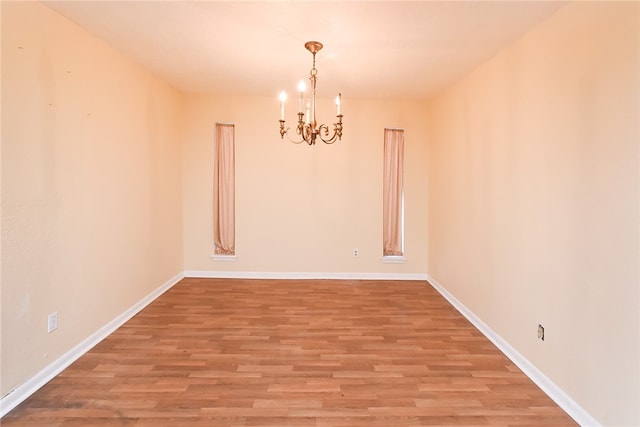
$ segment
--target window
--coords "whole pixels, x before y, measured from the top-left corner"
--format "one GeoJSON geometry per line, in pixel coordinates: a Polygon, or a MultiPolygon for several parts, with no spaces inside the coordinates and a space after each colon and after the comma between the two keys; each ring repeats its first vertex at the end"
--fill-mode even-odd
{"type": "Polygon", "coordinates": [[[226,124],[216,124],[215,136],[214,173],[214,210],[213,214],[214,228],[214,256],[226,257],[235,256],[235,161],[234,138],[234,125],[226,124]]]}
{"type": "Polygon", "coordinates": [[[384,129],[384,155],[383,178],[383,259],[390,258],[386,261],[403,260],[404,252],[404,194],[403,183],[404,143],[404,129],[384,129]]]}

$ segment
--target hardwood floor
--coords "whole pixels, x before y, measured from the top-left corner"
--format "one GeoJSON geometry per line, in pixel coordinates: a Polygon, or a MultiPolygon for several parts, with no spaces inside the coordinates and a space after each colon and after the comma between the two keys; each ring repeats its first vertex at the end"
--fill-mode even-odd
{"type": "Polygon", "coordinates": [[[1,420],[2,426],[311,426],[317,427],[462,425],[567,426],[576,424],[426,282],[411,281],[369,281],[184,279],[51,381],[1,420]]]}

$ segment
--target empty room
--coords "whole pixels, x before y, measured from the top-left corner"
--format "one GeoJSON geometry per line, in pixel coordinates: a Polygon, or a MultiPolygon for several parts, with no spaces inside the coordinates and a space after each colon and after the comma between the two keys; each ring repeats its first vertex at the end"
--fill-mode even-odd
{"type": "Polygon", "coordinates": [[[4,1],[0,2],[1,35],[0,412],[2,426],[421,426],[425,425],[638,426],[640,422],[640,6],[637,1],[4,1]]]}

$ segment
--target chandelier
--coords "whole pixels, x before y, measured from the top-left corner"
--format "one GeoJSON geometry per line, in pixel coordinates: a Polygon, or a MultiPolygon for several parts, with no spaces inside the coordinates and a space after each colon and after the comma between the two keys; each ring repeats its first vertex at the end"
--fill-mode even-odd
{"type": "Polygon", "coordinates": [[[343,116],[341,113],[341,95],[339,92],[335,100],[337,112],[336,114],[337,122],[333,124],[333,132],[331,137],[329,133],[329,126],[325,124],[317,125],[316,114],[316,96],[317,70],[315,64],[315,59],[316,53],[322,49],[322,43],[315,41],[310,41],[305,44],[305,48],[311,52],[313,56],[313,65],[311,70],[309,79],[311,82],[311,99],[305,103],[304,94],[307,87],[302,80],[298,86],[299,94],[298,121],[295,134],[299,135],[299,140],[294,140],[288,135],[289,128],[285,128],[285,102],[287,98],[286,92],[282,91],[279,98],[281,103],[280,120],[280,133],[282,140],[287,133],[287,138],[293,143],[298,144],[305,142],[309,145],[315,145],[317,137],[326,144],[331,144],[341,139],[343,126],[342,121],[343,116]],[[307,110],[303,113],[303,107],[307,110]]]}

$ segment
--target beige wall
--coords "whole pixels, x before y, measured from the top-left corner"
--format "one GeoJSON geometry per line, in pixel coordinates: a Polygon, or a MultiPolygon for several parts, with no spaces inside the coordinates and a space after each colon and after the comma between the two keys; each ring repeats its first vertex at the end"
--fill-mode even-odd
{"type": "MultiPolygon", "coordinates": [[[[605,425],[640,425],[640,300],[638,114],[638,3],[575,3],[564,9],[442,95],[427,108],[419,102],[352,100],[344,93],[345,130],[343,140],[332,146],[294,145],[279,139],[277,94],[272,98],[180,95],[68,21],[35,2],[2,3],[2,153],[1,373],[0,396],[7,393],[180,271],[400,275],[429,274],[605,425]],[[237,207],[237,262],[212,261],[212,179],[213,129],[216,121],[236,123],[237,207]],[[406,130],[406,264],[381,264],[382,137],[384,127],[400,127],[406,130]],[[46,315],[53,311],[60,312],[60,329],[46,335],[46,315]],[[536,340],[537,323],[546,325],[546,342],[536,340]],[[351,257],[357,246],[361,257],[351,257]]],[[[332,120],[331,99],[321,99],[319,119],[332,120]]]]}
{"type": "Polygon", "coordinates": [[[430,105],[429,185],[429,274],[434,278],[604,425],[640,425],[639,214],[639,24],[639,3],[577,2],[568,6],[440,96],[430,105]],[[537,323],[545,325],[546,341],[537,340],[537,323]]]}
{"type": "Polygon", "coordinates": [[[180,101],[179,94],[48,8],[34,2],[2,2],[2,382],[0,392],[2,396],[35,374],[182,270],[180,145],[178,140],[180,101]],[[47,315],[55,311],[59,312],[59,329],[50,334],[46,333],[47,315]]]}
{"type": "MultiPolygon", "coordinates": [[[[184,230],[185,270],[254,273],[388,274],[426,275],[426,143],[423,104],[408,102],[357,101],[343,95],[344,133],[342,140],[332,145],[297,145],[281,140],[278,130],[279,106],[276,93],[273,98],[191,96],[186,99],[183,163],[184,177],[184,230]],[[215,121],[236,124],[236,179],[237,209],[236,218],[237,262],[217,262],[209,258],[213,251],[212,220],[212,168],[215,121]],[[405,128],[406,150],[406,264],[382,264],[382,173],[383,131],[385,127],[405,128]],[[352,256],[353,247],[361,252],[357,259],[352,256]]],[[[321,122],[334,120],[335,107],[331,99],[320,99],[318,116],[321,122]]],[[[295,112],[291,110],[286,118],[290,121],[294,120],[295,112]]]]}

